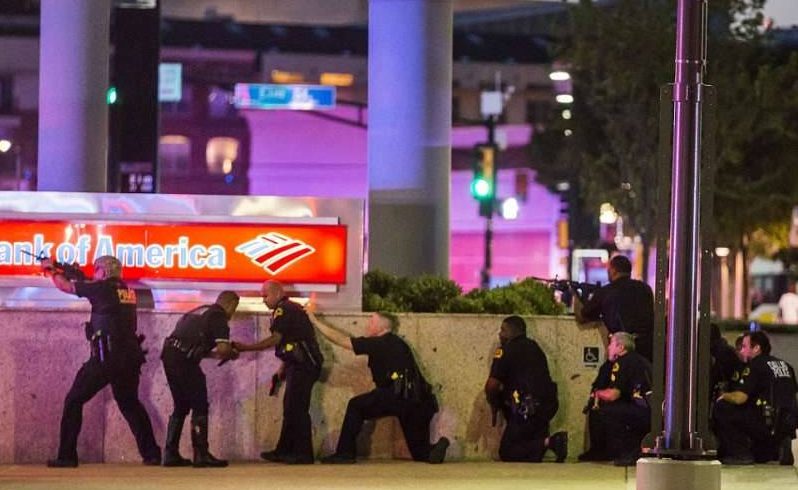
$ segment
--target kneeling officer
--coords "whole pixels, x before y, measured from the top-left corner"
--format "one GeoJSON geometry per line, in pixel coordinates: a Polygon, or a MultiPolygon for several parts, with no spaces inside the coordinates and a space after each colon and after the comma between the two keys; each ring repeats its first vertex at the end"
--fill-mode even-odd
{"type": "Polygon", "coordinates": [[[188,312],[181,317],[172,333],[165,340],[161,358],[174,403],[174,409],[168,423],[163,462],[164,466],[189,466],[193,463],[179,454],[179,443],[185,418],[192,411],[191,427],[192,445],[194,450],[193,467],[226,467],[228,462],[214,457],[208,450],[208,413],[209,405],[207,393],[206,378],[199,364],[203,358],[212,357],[224,360],[237,358],[237,352],[230,345],[228,322],[239,304],[239,296],[233,291],[222,291],[214,304],[204,305],[188,312]]]}

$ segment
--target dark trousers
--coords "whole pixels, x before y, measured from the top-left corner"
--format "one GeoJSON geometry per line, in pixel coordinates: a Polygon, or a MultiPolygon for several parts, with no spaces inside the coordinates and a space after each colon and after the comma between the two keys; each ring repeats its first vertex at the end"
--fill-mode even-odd
{"type": "Polygon", "coordinates": [[[430,435],[429,424],[436,410],[436,402],[431,395],[421,401],[406,400],[396,395],[393,388],[378,388],[370,392],[356,396],[349,401],[340,434],[336,454],[355,458],[356,454],[356,439],[362,428],[364,421],[389,416],[396,416],[399,420],[405,439],[413,460],[418,461],[428,461],[431,446],[429,440],[430,435]]]}
{"type": "Polygon", "coordinates": [[[499,456],[502,461],[509,462],[541,462],[546,449],[545,440],[549,433],[549,420],[540,417],[532,416],[527,421],[522,421],[508,414],[504,414],[507,424],[502,435],[499,450],[499,456]]]}
{"type": "Polygon", "coordinates": [[[207,416],[209,407],[206,378],[198,362],[186,359],[185,354],[167,345],[162,352],[162,359],[166,376],[174,404],[172,416],[184,419],[191,411],[193,416],[207,416]]]}
{"type": "Polygon", "coordinates": [[[282,456],[294,457],[300,460],[311,461],[315,458],[312,443],[312,430],[309,409],[313,384],[318,380],[320,373],[318,369],[310,367],[298,367],[287,365],[286,369],[285,392],[283,400],[283,418],[280,435],[275,451],[282,456]]]}
{"type": "Polygon", "coordinates": [[[614,402],[602,403],[597,410],[590,410],[588,418],[591,446],[591,451],[601,452],[609,458],[617,458],[635,456],[639,453],[641,440],[650,431],[650,412],[648,408],[639,406],[633,403],[619,400],[614,402]]]}
{"type": "Polygon", "coordinates": [[[111,385],[113,395],[136,440],[139,452],[144,459],[160,459],[160,450],[155,441],[149,417],[138,398],[139,376],[139,365],[121,366],[112,368],[100,363],[98,359],[92,357],[80,368],[66,397],[61,423],[58,459],[77,461],[77,441],[82,425],[82,406],[107,385],[111,385]]]}
{"type": "Polygon", "coordinates": [[[718,452],[720,458],[739,458],[744,459],[751,458],[759,462],[765,462],[776,458],[777,449],[761,411],[755,407],[747,404],[741,405],[736,405],[723,401],[715,402],[713,414],[715,431],[719,445],[718,452]]]}

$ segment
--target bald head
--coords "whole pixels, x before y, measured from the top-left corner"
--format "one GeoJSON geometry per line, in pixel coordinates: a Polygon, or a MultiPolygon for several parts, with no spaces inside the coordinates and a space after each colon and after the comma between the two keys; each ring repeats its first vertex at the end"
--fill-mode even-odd
{"type": "Polygon", "coordinates": [[[261,294],[264,302],[270,309],[274,309],[278,303],[285,295],[285,290],[281,282],[269,280],[264,282],[261,288],[261,294]]]}

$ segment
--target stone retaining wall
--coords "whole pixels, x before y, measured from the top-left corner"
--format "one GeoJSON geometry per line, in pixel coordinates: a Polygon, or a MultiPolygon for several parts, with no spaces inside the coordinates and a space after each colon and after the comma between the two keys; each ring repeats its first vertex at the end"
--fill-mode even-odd
{"type": "MultiPolygon", "coordinates": [[[[82,323],[89,313],[77,311],[37,311],[16,309],[0,311],[3,338],[0,359],[0,463],[40,463],[56,455],[62,402],[80,365],[88,357],[88,345],[83,336],[82,323]]],[[[483,388],[497,342],[497,333],[503,315],[470,315],[402,314],[399,334],[411,344],[426,375],[437,391],[442,411],[433,419],[433,439],[445,434],[452,442],[448,457],[453,460],[487,460],[496,457],[501,427],[492,428],[483,388]]],[[[268,397],[269,381],[278,364],[272,351],[244,354],[239,360],[217,367],[214,360],[203,361],[211,400],[211,448],[217,456],[238,460],[257,460],[260,451],[273,448],[278,437],[282,412],[281,397],[268,397]]],[[[581,413],[595,370],[582,364],[583,346],[602,346],[599,329],[578,327],[572,317],[527,317],[529,335],[537,340],[547,355],[552,375],[559,384],[560,408],[551,429],[570,431],[569,455],[573,458],[583,449],[585,420],[581,413]]],[[[322,349],[326,357],[324,382],[315,386],[311,405],[315,446],[320,456],[333,451],[348,399],[373,387],[365,359],[321,339],[322,349]]],[[[83,462],[139,462],[133,439],[107,388],[84,407],[84,428],[79,439],[79,456],[83,462]]],[[[139,331],[147,336],[148,361],[143,367],[140,396],[152,419],[156,437],[161,445],[172,402],[158,355],[164,338],[173,328],[179,314],[143,311],[139,316],[139,331]]],[[[364,430],[359,446],[372,458],[409,457],[397,421],[386,418],[364,430]]],[[[268,316],[242,313],[232,320],[232,338],[251,342],[268,334],[268,316]]],[[[325,320],[355,335],[363,334],[368,313],[326,315],[325,320]]],[[[182,440],[184,456],[191,453],[187,428],[182,440]]]]}

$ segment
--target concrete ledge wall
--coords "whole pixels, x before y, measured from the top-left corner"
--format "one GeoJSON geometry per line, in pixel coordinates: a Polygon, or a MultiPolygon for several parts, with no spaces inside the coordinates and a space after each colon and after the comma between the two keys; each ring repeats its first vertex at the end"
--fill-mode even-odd
{"type": "MultiPolygon", "coordinates": [[[[63,311],[2,310],[0,316],[3,333],[0,362],[0,463],[40,463],[56,455],[63,400],[78,369],[88,356],[88,345],[83,336],[82,323],[89,317],[87,312],[63,311]]],[[[490,412],[482,391],[497,342],[497,333],[503,316],[402,314],[399,334],[410,343],[429,381],[435,386],[442,409],[432,423],[432,439],[445,435],[451,439],[450,460],[488,460],[496,457],[501,428],[490,427],[490,412]]],[[[269,379],[279,364],[271,350],[257,354],[248,352],[238,360],[218,368],[213,360],[203,361],[211,400],[211,448],[218,456],[238,460],[257,460],[259,452],[275,447],[282,415],[282,389],[279,397],[268,397],[269,379]]],[[[571,317],[531,317],[527,318],[529,335],[538,341],[547,355],[552,373],[559,386],[560,408],[551,430],[569,430],[571,458],[582,451],[585,421],[581,411],[596,369],[582,365],[582,347],[602,345],[599,329],[578,327],[571,317]]],[[[373,387],[365,359],[320,339],[326,357],[324,382],[316,385],[311,404],[315,446],[320,456],[333,452],[348,399],[373,387]]],[[[84,425],[79,441],[79,456],[83,462],[139,462],[132,435],[113,400],[108,387],[84,407],[84,425]]],[[[140,396],[151,417],[158,442],[162,444],[172,404],[159,356],[164,337],[169,334],[180,315],[158,312],[139,312],[139,331],[147,336],[148,362],[143,366],[140,396]]],[[[398,423],[392,419],[384,419],[365,429],[358,446],[371,458],[409,457],[398,423]]],[[[232,322],[232,338],[250,342],[268,335],[269,317],[260,315],[237,315],[232,322]]],[[[359,313],[324,316],[327,321],[357,336],[362,334],[369,315],[359,313]]],[[[181,441],[184,455],[191,454],[188,427],[181,441]]]]}

